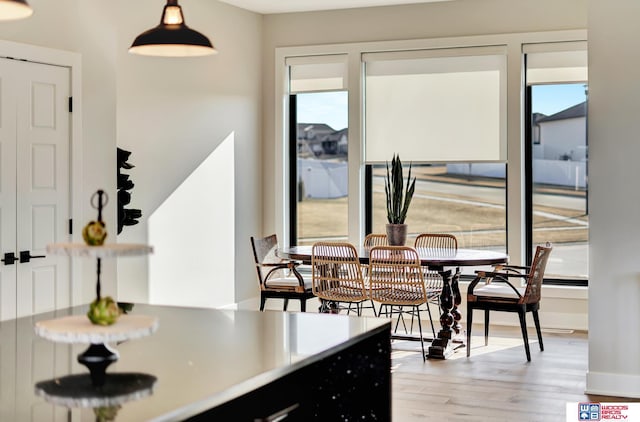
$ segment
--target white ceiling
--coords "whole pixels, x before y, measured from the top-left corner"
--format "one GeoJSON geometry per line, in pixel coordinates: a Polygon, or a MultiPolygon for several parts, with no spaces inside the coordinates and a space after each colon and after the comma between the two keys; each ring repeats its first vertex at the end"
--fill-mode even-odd
{"type": "Polygon", "coordinates": [[[298,12],[326,10],[381,6],[421,3],[441,2],[450,0],[219,0],[221,1],[244,9],[263,14],[298,12]]]}

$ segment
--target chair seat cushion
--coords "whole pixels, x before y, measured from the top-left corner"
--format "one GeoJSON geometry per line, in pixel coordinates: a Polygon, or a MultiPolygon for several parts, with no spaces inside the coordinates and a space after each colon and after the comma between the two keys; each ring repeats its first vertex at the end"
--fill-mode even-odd
{"type": "MultiPolygon", "coordinates": [[[[490,283],[480,287],[476,287],[473,291],[473,295],[481,297],[491,297],[513,299],[518,299],[518,295],[514,291],[509,285],[502,283],[490,283]]],[[[516,287],[521,296],[525,294],[525,288],[520,288],[516,287]]]]}
{"type": "MultiPolygon", "coordinates": [[[[294,287],[299,286],[299,280],[294,276],[289,276],[287,277],[274,277],[269,279],[265,284],[266,287],[274,288],[281,287],[294,287]]],[[[304,285],[305,289],[311,289],[312,285],[312,281],[308,279],[304,279],[304,285]]]]}

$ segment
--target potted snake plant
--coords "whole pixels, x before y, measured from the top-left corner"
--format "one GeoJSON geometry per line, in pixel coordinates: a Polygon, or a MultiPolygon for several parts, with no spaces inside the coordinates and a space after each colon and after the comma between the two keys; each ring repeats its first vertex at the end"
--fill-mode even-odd
{"type": "Polygon", "coordinates": [[[414,193],[416,178],[411,179],[411,162],[410,165],[406,183],[406,187],[403,179],[403,168],[399,155],[394,154],[390,169],[387,161],[386,166],[385,191],[386,197],[387,217],[388,223],[386,226],[387,237],[389,245],[402,246],[405,244],[407,235],[407,226],[405,223],[406,215],[414,193]]]}

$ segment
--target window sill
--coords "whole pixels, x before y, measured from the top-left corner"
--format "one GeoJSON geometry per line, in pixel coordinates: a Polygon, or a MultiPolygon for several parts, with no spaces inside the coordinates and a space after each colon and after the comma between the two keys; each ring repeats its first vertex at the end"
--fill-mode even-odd
{"type": "MultiPolygon", "coordinates": [[[[575,286],[553,285],[543,285],[542,290],[542,297],[545,298],[568,299],[573,300],[588,300],[588,287],[584,286],[575,286]]],[[[459,281],[460,290],[462,295],[466,294],[466,290],[470,282],[466,281],[459,281]]]]}

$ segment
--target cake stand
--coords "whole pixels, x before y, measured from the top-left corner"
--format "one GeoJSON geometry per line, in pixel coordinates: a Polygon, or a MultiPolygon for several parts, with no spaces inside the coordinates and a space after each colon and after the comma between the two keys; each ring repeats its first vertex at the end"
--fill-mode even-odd
{"type": "MultiPolygon", "coordinates": [[[[35,333],[39,336],[54,342],[71,343],[89,343],[90,345],[86,351],[78,355],[78,362],[84,365],[89,369],[92,381],[95,386],[100,386],[104,384],[107,367],[119,358],[119,354],[108,346],[107,342],[116,342],[134,339],[150,335],[158,329],[158,321],[156,317],[141,315],[130,315],[124,314],[119,317],[116,323],[106,326],[93,324],[86,315],[73,315],[45,321],[40,321],[35,324],[35,333]]],[[[55,255],[62,255],[72,257],[85,257],[96,258],[97,264],[96,297],[101,298],[101,259],[111,257],[145,255],[153,252],[153,247],[141,244],[107,244],[100,246],[89,246],[83,243],[56,243],[47,246],[47,253],[55,255]]]]}
{"type": "Polygon", "coordinates": [[[52,342],[67,343],[89,343],[90,345],[86,351],[78,355],[78,362],[84,365],[89,369],[93,384],[97,386],[103,385],[105,381],[105,374],[107,367],[119,358],[118,352],[110,348],[106,343],[113,342],[118,342],[135,339],[150,335],[158,329],[158,321],[156,317],[141,315],[121,315],[115,324],[108,326],[93,325],[86,315],[73,315],[50,320],[35,322],[35,334],[52,342]]]}

